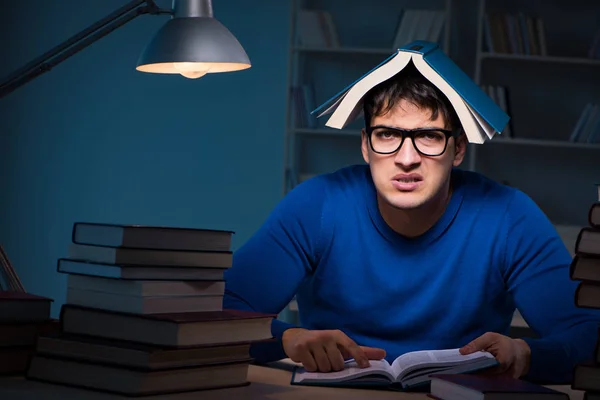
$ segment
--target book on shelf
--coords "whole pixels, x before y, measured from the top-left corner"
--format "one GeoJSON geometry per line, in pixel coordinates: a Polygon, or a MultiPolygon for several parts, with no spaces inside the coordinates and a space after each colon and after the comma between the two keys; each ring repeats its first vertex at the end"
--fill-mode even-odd
{"type": "Polygon", "coordinates": [[[344,370],[324,373],[320,372],[309,372],[301,367],[295,368],[292,377],[291,384],[298,385],[331,386],[349,387],[354,386],[383,387],[399,390],[404,390],[426,385],[430,382],[430,376],[435,373],[469,373],[496,366],[498,362],[491,353],[481,351],[466,355],[460,354],[459,349],[444,349],[442,350],[429,350],[408,352],[396,358],[391,364],[386,360],[370,360],[370,366],[366,368],[360,368],[353,359],[346,361],[344,370]]]}
{"type": "Polygon", "coordinates": [[[446,10],[406,9],[401,11],[393,42],[392,48],[398,48],[407,43],[417,40],[422,40],[436,43],[440,43],[443,36],[443,31],[446,21],[446,10]]]}
{"type": "Polygon", "coordinates": [[[391,78],[412,63],[421,74],[438,88],[448,99],[456,111],[469,142],[474,143],[483,143],[504,129],[508,122],[509,116],[464,72],[443,52],[437,44],[423,41],[414,41],[400,48],[378,65],[317,108],[312,113],[318,113],[318,117],[331,114],[325,125],[333,128],[341,129],[361,115],[362,111],[363,100],[368,91],[379,84],[391,78]]]}
{"type": "Polygon", "coordinates": [[[574,126],[569,139],[570,142],[585,143],[600,143],[600,105],[587,102],[574,126]]]}
{"type": "Polygon", "coordinates": [[[131,224],[117,224],[82,222],[77,222],[73,224],[72,235],[72,242],[76,244],[112,247],[124,247],[146,249],[154,249],[194,251],[229,251],[231,247],[232,236],[235,232],[223,230],[141,225],[131,224]]]}
{"type": "Polygon", "coordinates": [[[514,13],[507,13],[494,12],[483,15],[483,39],[484,49],[490,53],[513,54],[547,56],[546,36],[543,18],[526,15],[522,12],[514,13]]]}
{"type": "Polygon", "coordinates": [[[136,280],[165,280],[174,281],[178,280],[183,281],[206,280],[220,281],[224,279],[224,268],[208,268],[204,267],[200,268],[189,267],[161,266],[127,265],[93,262],[85,260],[75,260],[62,258],[57,260],[57,271],[66,274],[75,274],[85,276],[105,277],[106,278],[131,281],[136,280]]]}
{"type": "Polygon", "coordinates": [[[569,400],[569,394],[523,380],[509,377],[476,375],[472,374],[437,374],[432,376],[430,389],[431,397],[446,400],[518,400],[525,399],[538,400],[569,400]]]}
{"type": "Polygon", "coordinates": [[[53,357],[37,353],[32,359],[26,375],[27,379],[60,384],[94,390],[130,396],[143,396],[211,389],[235,387],[248,385],[247,374],[250,359],[235,362],[155,370],[150,371],[136,368],[119,366],[107,363],[93,363],[80,360],[53,357]]]}

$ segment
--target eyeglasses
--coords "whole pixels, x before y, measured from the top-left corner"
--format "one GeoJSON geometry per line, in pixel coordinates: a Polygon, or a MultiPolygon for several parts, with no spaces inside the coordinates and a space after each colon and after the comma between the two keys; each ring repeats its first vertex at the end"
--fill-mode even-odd
{"type": "Polygon", "coordinates": [[[431,128],[407,130],[382,126],[375,126],[366,128],[371,149],[375,152],[381,154],[391,154],[397,152],[403,144],[406,137],[410,138],[416,151],[422,155],[427,156],[440,156],[445,152],[450,137],[456,137],[460,133],[460,129],[454,130],[455,131],[436,128],[431,128]]]}

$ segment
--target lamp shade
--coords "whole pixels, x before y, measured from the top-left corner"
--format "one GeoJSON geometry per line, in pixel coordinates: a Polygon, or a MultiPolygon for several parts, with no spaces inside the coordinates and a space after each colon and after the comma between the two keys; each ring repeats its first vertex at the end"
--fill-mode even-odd
{"type": "Polygon", "coordinates": [[[173,74],[180,74],[189,78],[197,78],[207,73],[213,73],[243,70],[249,68],[251,64],[246,52],[236,38],[228,29],[212,16],[210,11],[209,16],[192,16],[178,17],[177,14],[166,23],[157,33],[141,54],[136,69],[143,72],[173,74]]]}

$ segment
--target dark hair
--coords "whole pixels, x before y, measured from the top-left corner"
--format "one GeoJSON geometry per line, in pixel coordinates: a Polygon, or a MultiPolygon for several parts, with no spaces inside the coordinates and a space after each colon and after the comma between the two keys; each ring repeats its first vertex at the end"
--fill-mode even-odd
{"type": "Polygon", "coordinates": [[[459,119],[454,109],[445,95],[434,85],[422,75],[410,61],[405,68],[393,77],[379,84],[370,90],[365,96],[363,104],[363,110],[365,123],[365,127],[369,127],[373,116],[382,115],[391,110],[399,101],[403,99],[416,105],[421,108],[432,110],[431,120],[435,120],[438,116],[438,113],[442,113],[447,129],[456,129],[461,126],[459,119]]]}

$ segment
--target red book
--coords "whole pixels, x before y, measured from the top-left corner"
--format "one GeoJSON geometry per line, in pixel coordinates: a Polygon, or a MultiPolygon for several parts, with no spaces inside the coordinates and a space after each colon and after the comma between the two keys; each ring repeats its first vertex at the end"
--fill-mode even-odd
{"type": "Polygon", "coordinates": [[[430,390],[432,397],[445,400],[468,400],[472,399],[495,400],[504,400],[537,399],[550,400],[554,399],[561,400],[569,400],[569,396],[565,393],[561,392],[523,380],[506,377],[477,375],[471,374],[436,374],[431,376],[431,385],[430,390]]]}

